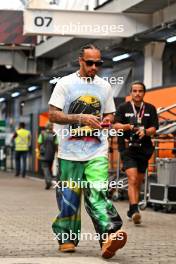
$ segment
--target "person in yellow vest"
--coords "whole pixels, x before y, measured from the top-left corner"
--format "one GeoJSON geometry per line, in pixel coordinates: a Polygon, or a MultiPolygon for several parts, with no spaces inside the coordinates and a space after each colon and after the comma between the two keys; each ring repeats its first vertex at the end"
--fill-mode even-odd
{"type": "Polygon", "coordinates": [[[29,130],[25,129],[25,124],[26,123],[22,122],[19,125],[19,127],[16,131],[13,137],[15,145],[15,159],[16,171],[15,176],[19,176],[21,172],[22,177],[25,177],[26,175],[26,167],[27,153],[28,153],[31,141],[31,134],[29,130]],[[21,171],[21,159],[23,164],[21,171]]]}

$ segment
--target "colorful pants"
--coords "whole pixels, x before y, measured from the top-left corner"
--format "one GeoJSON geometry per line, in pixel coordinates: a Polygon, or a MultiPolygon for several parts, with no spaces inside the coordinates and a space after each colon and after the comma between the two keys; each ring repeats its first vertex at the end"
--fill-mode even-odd
{"type": "Polygon", "coordinates": [[[100,246],[102,243],[102,235],[106,233],[110,234],[120,229],[122,225],[122,221],[111,201],[107,197],[108,188],[107,184],[108,180],[108,160],[104,157],[99,157],[92,160],[83,162],[64,160],[60,159],[59,164],[58,185],[56,189],[56,195],[58,207],[60,211],[52,226],[54,232],[60,244],[72,241],[76,246],[79,241],[81,225],[81,192],[84,191],[84,200],[86,209],[93,222],[97,234],[99,234],[100,240],[100,246]]]}

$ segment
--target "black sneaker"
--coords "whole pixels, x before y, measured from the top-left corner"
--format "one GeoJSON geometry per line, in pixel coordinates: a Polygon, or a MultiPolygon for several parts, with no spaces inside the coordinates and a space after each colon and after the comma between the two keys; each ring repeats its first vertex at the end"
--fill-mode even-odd
{"type": "Polygon", "coordinates": [[[52,184],[53,183],[49,182],[47,183],[46,184],[45,189],[48,190],[51,188],[52,184]]]}
{"type": "Polygon", "coordinates": [[[132,214],[130,210],[128,211],[127,212],[127,219],[130,221],[132,221],[132,214]]]}

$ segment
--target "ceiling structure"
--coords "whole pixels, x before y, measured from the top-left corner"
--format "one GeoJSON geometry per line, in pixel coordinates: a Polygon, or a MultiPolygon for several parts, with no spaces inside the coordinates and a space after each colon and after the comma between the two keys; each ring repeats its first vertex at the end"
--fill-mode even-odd
{"type": "Polygon", "coordinates": [[[139,3],[126,9],[125,12],[130,13],[138,13],[151,14],[155,12],[173,4],[176,3],[176,0],[154,0],[156,1],[150,0],[142,0],[144,1],[139,1],[139,3]]]}
{"type": "MultiPolygon", "coordinates": [[[[1,82],[15,82],[19,81],[21,87],[26,87],[33,82],[37,83],[43,80],[48,80],[57,74],[64,75],[73,71],[78,68],[78,63],[77,59],[78,51],[81,46],[90,42],[93,42],[101,48],[103,52],[103,58],[105,61],[105,67],[111,68],[116,65],[121,65],[113,62],[112,60],[113,56],[126,52],[131,52],[131,60],[143,52],[144,46],[152,41],[165,42],[167,38],[173,35],[176,35],[176,0],[128,0],[124,2],[124,0],[119,0],[99,1],[99,6],[97,7],[98,1],[90,0],[36,0],[36,3],[42,2],[54,9],[91,10],[95,9],[99,12],[110,11],[115,13],[117,12],[130,13],[153,14],[153,20],[157,21],[152,28],[128,38],[121,38],[105,40],[68,37],[38,37],[37,44],[28,46],[11,43],[10,45],[0,45],[0,52],[5,49],[10,50],[23,52],[25,56],[30,58],[36,62],[36,74],[21,74],[13,67],[9,69],[2,65],[0,66],[1,82]],[[159,18],[161,13],[167,15],[163,24],[159,18]],[[169,19],[169,14],[172,14],[170,21],[169,19]]],[[[28,5],[31,0],[19,0],[15,8],[20,8],[24,9],[26,5],[28,5]]]]}

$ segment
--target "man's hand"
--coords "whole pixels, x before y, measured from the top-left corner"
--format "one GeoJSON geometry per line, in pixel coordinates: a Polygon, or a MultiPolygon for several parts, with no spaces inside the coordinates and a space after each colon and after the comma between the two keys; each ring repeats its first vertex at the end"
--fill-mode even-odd
{"type": "Polygon", "coordinates": [[[124,124],[123,130],[126,131],[133,130],[134,129],[134,125],[130,124],[124,124]]]}
{"type": "Polygon", "coordinates": [[[102,127],[107,128],[111,127],[112,123],[111,124],[112,121],[110,117],[108,116],[106,117],[104,117],[101,123],[101,127],[104,128],[102,127]]]}
{"type": "Polygon", "coordinates": [[[60,109],[54,106],[50,105],[49,108],[49,118],[50,122],[60,124],[73,124],[86,125],[91,127],[92,128],[101,129],[99,117],[89,114],[67,114],[65,113],[60,109]]]}
{"type": "Polygon", "coordinates": [[[99,117],[89,114],[81,114],[79,117],[79,122],[81,126],[82,124],[90,126],[92,128],[97,129],[101,129],[102,127],[101,128],[99,117]]]}
{"type": "Polygon", "coordinates": [[[145,130],[143,129],[138,129],[136,133],[139,137],[139,139],[142,139],[145,135],[145,130]]]}
{"type": "Polygon", "coordinates": [[[102,123],[111,123],[111,119],[108,115],[107,117],[105,116],[102,121],[102,123]]]}

